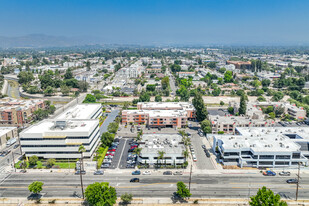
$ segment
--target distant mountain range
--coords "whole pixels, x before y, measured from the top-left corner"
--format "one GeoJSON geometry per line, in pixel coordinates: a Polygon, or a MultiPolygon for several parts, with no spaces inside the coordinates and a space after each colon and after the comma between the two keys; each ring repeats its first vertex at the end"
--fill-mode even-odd
{"type": "Polygon", "coordinates": [[[8,37],[0,36],[0,48],[30,48],[51,47],[59,47],[80,46],[84,45],[103,44],[102,40],[96,37],[90,37],[84,36],[74,37],[58,36],[54,36],[42,34],[32,34],[23,36],[15,37],[8,37]]]}

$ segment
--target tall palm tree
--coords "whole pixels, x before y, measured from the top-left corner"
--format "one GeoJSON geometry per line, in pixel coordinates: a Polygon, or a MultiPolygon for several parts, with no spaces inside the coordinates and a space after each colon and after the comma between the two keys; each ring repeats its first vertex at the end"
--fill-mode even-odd
{"type": "Polygon", "coordinates": [[[133,152],[137,155],[139,156],[142,149],[143,148],[140,148],[136,147],[133,152]]]}
{"type": "Polygon", "coordinates": [[[189,155],[189,154],[188,150],[184,150],[183,152],[183,156],[187,159],[189,155]]]}
{"type": "Polygon", "coordinates": [[[79,152],[81,153],[80,169],[80,171],[79,169],[80,173],[81,186],[83,199],[84,199],[84,191],[83,186],[82,175],[82,171],[84,171],[83,160],[83,152],[87,151],[86,150],[84,146],[82,145],[80,145],[78,151],[79,152]]]}
{"type": "Polygon", "coordinates": [[[84,146],[82,145],[80,145],[78,151],[78,152],[82,153],[81,154],[80,169],[81,171],[81,169],[84,170],[83,159],[83,153],[87,151],[86,150],[84,146]]]}
{"type": "Polygon", "coordinates": [[[164,157],[165,152],[163,151],[158,151],[158,160],[160,160],[160,167],[161,165],[161,161],[164,157]]]}
{"type": "Polygon", "coordinates": [[[179,130],[179,133],[183,138],[187,135],[185,131],[183,130],[179,130]]]}

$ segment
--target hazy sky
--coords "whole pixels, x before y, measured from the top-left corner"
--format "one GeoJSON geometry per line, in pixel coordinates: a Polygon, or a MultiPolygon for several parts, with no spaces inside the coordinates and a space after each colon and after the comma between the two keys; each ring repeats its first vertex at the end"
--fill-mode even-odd
{"type": "Polygon", "coordinates": [[[107,1],[102,0],[2,0],[0,7],[0,36],[19,36],[36,33],[49,35],[78,36],[93,36],[101,38],[107,43],[165,43],[196,44],[200,43],[207,44],[211,43],[224,44],[309,44],[309,0],[111,0],[107,1]]]}

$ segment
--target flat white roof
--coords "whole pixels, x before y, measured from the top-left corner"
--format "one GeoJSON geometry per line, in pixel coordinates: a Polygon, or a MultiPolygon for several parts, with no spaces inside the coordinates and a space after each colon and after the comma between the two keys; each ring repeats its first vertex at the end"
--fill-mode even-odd
{"type": "Polygon", "coordinates": [[[59,115],[54,119],[91,119],[94,114],[99,110],[101,109],[101,104],[79,104],[72,107],[70,108],[59,115]]]}
{"type": "Polygon", "coordinates": [[[89,135],[98,124],[100,120],[91,120],[87,119],[79,120],[67,120],[51,119],[47,119],[29,127],[20,133],[20,137],[27,138],[31,138],[35,137],[39,138],[44,137],[70,136],[84,136],[89,135]],[[62,126],[64,122],[65,126],[61,128],[61,124],[62,126]],[[57,122],[59,126],[57,128],[57,122]]]}
{"type": "Polygon", "coordinates": [[[188,109],[194,109],[193,104],[186,102],[149,102],[145,103],[143,102],[139,102],[138,105],[142,105],[142,108],[145,109],[149,109],[164,108],[168,109],[171,108],[188,109]]]}
{"type": "Polygon", "coordinates": [[[123,110],[123,112],[126,112],[128,114],[148,114],[150,118],[165,117],[172,117],[187,116],[187,112],[183,110],[123,110]]]}
{"type": "Polygon", "coordinates": [[[15,127],[0,127],[0,136],[2,136],[8,133],[9,132],[10,132],[15,129],[18,129],[15,127]]]}

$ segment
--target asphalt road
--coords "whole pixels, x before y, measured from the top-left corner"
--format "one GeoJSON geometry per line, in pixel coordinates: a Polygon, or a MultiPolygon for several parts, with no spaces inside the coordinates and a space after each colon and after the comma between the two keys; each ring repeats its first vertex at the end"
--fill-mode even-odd
{"type": "Polygon", "coordinates": [[[7,95],[10,97],[18,99],[20,98],[18,83],[17,81],[9,80],[8,81],[7,95]]]}
{"type": "Polygon", "coordinates": [[[113,157],[111,165],[109,169],[114,169],[118,167],[120,159],[121,159],[122,152],[125,146],[126,141],[125,139],[121,139],[119,142],[119,144],[116,150],[114,157],[113,157]]]}
{"type": "Polygon", "coordinates": [[[105,133],[103,132],[107,132],[107,128],[110,123],[114,121],[119,112],[119,110],[115,109],[116,110],[112,110],[110,113],[109,112],[107,117],[101,126],[100,129],[100,134],[105,133]]]}
{"type": "MultiPolygon", "coordinates": [[[[249,175],[245,174],[231,175],[194,175],[193,173],[191,184],[192,197],[200,198],[216,197],[229,198],[235,198],[237,197],[246,198],[255,194],[258,188],[265,186],[287,198],[294,199],[295,197],[296,185],[284,183],[286,180],[293,177],[264,177],[259,174],[249,175]]],[[[132,193],[136,197],[170,197],[176,190],[176,182],[182,181],[188,184],[189,179],[189,175],[177,176],[164,176],[160,175],[154,176],[134,176],[127,174],[106,174],[102,176],[95,176],[91,174],[83,175],[84,186],[86,186],[92,183],[105,181],[110,183],[110,185],[115,187],[119,196],[126,192],[132,193]],[[140,183],[130,183],[129,180],[134,177],[140,178],[140,183]]],[[[27,186],[34,181],[42,181],[44,184],[42,194],[46,197],[72,197],[74,192],[81,193],[79,176],[74,174],[52,173],[33,174],[29,173],[24,174],[14,173],[0,185],[0,197],[25,197],[30,195],[27,186]]],[[[309,197],[309,175],[303,175],[299,192],[300,199],[309,197]]]]}

